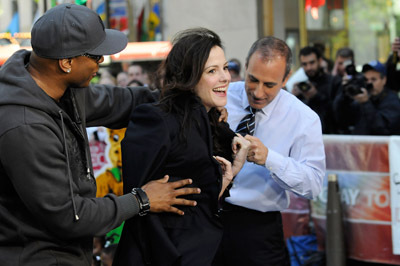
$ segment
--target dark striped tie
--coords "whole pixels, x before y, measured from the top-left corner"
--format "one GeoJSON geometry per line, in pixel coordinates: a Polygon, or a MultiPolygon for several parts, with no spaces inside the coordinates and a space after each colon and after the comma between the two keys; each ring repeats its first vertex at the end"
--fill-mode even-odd
{"type": "Polygon", "coordinates": [[[249,114],[247,114],[239,123],[237,127],[236,132],[244,136],[247,134],[249,135],[253,135],[255,128],[255,115],[258,110],[259,109],[254,109],[250,106],[249,106],[245,109],[251,113],[249,114]]]}

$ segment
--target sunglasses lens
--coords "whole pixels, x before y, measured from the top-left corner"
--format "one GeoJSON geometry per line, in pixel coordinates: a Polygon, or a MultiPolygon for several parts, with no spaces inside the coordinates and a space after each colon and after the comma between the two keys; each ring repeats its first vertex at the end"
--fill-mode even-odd
{"type": "Polygon", "coordinates": [[[84,54],[83,56],[87,57],[96,61],[97,62],[99,62],[101,60],[102,56],[103,55],[96,55],[84,54]]]}

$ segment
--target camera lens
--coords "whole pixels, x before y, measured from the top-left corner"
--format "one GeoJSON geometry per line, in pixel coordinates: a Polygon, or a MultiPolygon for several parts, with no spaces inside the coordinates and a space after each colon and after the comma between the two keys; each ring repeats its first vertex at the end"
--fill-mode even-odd
{"type": "Polygon", "coordinates": [[[311,88],[310,84],[309,84],[306,82],[300,82],[298,85],[298,87],[301,91],[305,92],[309,90],[311,88]]]}

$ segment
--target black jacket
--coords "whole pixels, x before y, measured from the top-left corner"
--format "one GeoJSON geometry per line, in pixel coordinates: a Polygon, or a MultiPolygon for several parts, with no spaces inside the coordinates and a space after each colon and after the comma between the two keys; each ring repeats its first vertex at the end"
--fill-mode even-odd
{"type": "Polygon", "coordinates": [[[343,134],[366,135],[396,135],[400,134],[400,101],[398,95],[386,87],[378,96],[371,96],[367,102],[360,104],[349,97],[342,91],[338,94],[334,102],[334,111],[336,118],[336,122],[338,126],[339,133],[343,134]]]}
{"type": "Polygon", "coordinates": [[[318,92],[313,98],[307,100],[301,95],[297,97],[301,100],[313,110],[317,113],[320,118],[322,126],[322,133],[327,134],[332,133],[334,129],[332,113],[332,93],[333,95],[332,89],[333,79],[331,75],[327,74],[321,70],[320,70],[319,74],[312,78],[309,78],[309,81],[314,84],[318,92]]]}
{"type": "MultiPolygon", "coordinates": [[[[184,216],[169,213],[157,214],[151,214],[140,219],[130,219],[125,224],[113,265],[158,265],[162,266],[175,265],[205,266],[210,265],[215,254],[222,236],[222,230],[219,220],[216,215],[218,210],[218,196],[221,186],[221,170],[219,164],[213,157],[213,142],[209,119],[205,108],[199,103],[193,110],[191,118],[191,125],[186,133],[186,142],[180,136],[182,119],[176,115],[162,111],[159,107],[151,105],[143,105],[135,109],[122,144],[124,183],[124,193],[128,192],[134,187],[140,186],[151,180],[162,178],[167,173],[172,181],[191,177],[193,181],[192,186],[201,188],[201,194],[184,198],[197,200],[198,205],[194,207],[179,207],[185,212],[184,216]]],[[[226,126],[227,131],[223,134],[231,151],[231,143],[234,133],[226,126]]]]}
{"type": "Polygon", "coordinates": [[[132,108],[139,103],[154,101],[153,95],[146,89],[135,91],[131,89],[97,85],[86,88],[69,88],[58,104],[38,86],[24,67],[29,60],[30,52],[22,50],[15,53],[0,69],[0,248],[0,265],[90,265],[92,257],[92,243],[94,235],[101,235],[120,225],[122,221],[138,213],[137,200],[131,195],[120,196],[108,195],[103,198],[96,198],[96,185],[91,165],[90,155],[85,126],[104,126],[114,128],[121,128],[127,125],[132,108]]]}
{"type": "Polygon", "coordinates": [[[400,89],[400,70],[397,69],[397,65],[400,63],[399,60],[398,56],[394,63],[393,56],[394,55],[390,55],[386,63],[387,75],[387,79],[386,86],[390,89],[398,93],[399,93],[400,89]]]}

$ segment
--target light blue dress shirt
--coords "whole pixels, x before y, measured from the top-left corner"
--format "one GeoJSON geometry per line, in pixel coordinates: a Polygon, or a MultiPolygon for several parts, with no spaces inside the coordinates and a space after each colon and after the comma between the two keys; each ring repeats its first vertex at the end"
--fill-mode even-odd
{"type": "MultiPolygon", "coordinates": [[[[227,202],[240,206],[264,212],[271,211],[281,211],[288,207],[289,203],[288,189],[300,196],[310,199],[314,198],[321,192],[325,170],[325,156],[320,119],[317,114],[291,94],[285,90],[281,90],[274,100],[258,112],[255,119],[256,123],[254,136],[258,137],[269,150],[265,165],[261,166],[247,161],[236,177],[230,192],[230,197],[226,198],[227,202]]],[[[228,101],[226,107],[228,111],[228,122],[232,130],[235,130],[241,119],[249,112],[245,110],[249,105],[243,82],[235,82],[230,84],[228,91],[228,101]]]]}

